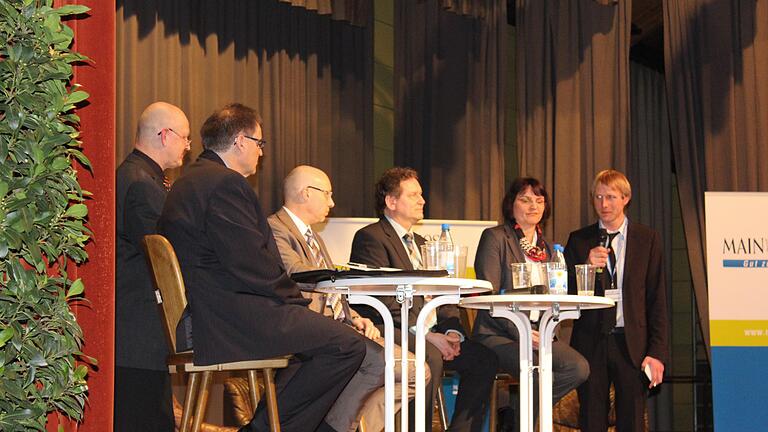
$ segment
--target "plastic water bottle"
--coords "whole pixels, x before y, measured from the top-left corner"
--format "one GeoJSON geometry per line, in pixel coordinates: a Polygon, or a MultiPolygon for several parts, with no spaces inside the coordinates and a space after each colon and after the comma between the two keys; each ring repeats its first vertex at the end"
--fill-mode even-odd
{"type": "Polygon", "coordinates": [[[450,230],[450,224],[445,224],[445,223],[441,225],[441,233],[439,237],[439,241],[442,242],[446,242],[450,244],[451,246],[454,244],[452,236],[450,230]]]}
{"type": "Polygon", "coordinates": [[[455,264],[453,250],[454,242],[450,230],[450,224],[441,224],[441,233],[438,240],[440,249],[440,255],[443,266],[451,277],[455,275],[455,264]]]}
{"type": "Polygon", "coordinates": [[[554,252],[553,253],[552,261],[548,263],[547,262],[549,282],[549,293],[557,295],[566,295],[568,291],[567,286],[568,282],[567,267],[563,252],[564,252],[563,246],[559,244],[555,244],[553,248],[554,252]]]}

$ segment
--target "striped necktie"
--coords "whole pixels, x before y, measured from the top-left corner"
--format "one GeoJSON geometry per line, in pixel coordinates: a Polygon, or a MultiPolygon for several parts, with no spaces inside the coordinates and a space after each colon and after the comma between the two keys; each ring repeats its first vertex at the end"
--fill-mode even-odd
{"type": "Polygon", "coordinates": [[[421,269],[422,265],[420,256],[416,248],[416,245],[413,233],[408,231],[403,237],[406,247],[409,258],[415,271],[421,269]]]}
{"type": "MultiPolygon", "coordinates": [[[[315,265],[320,268],[328,268],[328,266],[317,241],[313,233],[310,228],[307,228],[305,235],[306,240],[313,258],[315,265]]],[[[332,293],[327,296],[326,301],[326,306],[330,307],[332,311],[332,315],[334,320],[344,321],[346,317],[341,296],[339,293],[332,293]]]]}

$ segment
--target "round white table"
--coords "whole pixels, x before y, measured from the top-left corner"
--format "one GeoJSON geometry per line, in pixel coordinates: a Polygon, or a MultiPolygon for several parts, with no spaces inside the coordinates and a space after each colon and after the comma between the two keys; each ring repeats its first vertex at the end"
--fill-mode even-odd
{"type": "Polygon", "coordinates": [[[488,310],[491,316],[509,319],[516,327],[519,334],[520,382],[520,431],[533,432],[533,370],[538,367],[539,371],[539,410],[541,431],[552,432],[552,343],[555,329],[560,321],[579,318],[582,310],[608,308],[614,306],[614,300],[596,296],[507,294],[501,295],[481,296],[462,299],[459,304],[463,307],[488,310]],[[525,313],[534,310],[543,312],[539,324],[539,366],[533,364],[532,331],[530,320],[525,313]]]}
{"type": "MultiPolygon", "coordinates": [[[[388,277],[360,277],[331,280],[321,282],[316,285],[315,291],[323,293],[340,293],[346,295],[350,304],[363,304],[376,308],[384,322],[385,361],[385,432],[394,432],[394,341],[394,329],[392,316],[389,310],[376,296],[394,296],[401,305],[401,334],[401,347],[404,354],[408,351],[408,317],[414,296],[432,296],[431,300],[425,303],[417,318],[415,341],[415,399],[416,403],[415,416],[416,432],[424,432],[425,420],[425,337],[426,333],[425,322],[430,312],[442,305],[459,303],[461,294],[469,294],[487,292],[493,290],[490,282],[482,280],[441,277],[397,276],[388,277]]],[[[408,355],[402,355],[401,379],[402,401],[408,401],[408,355]]],[[[401,430],[408,430],[408,411],[404,408],[401,412],[401,430]]]]}

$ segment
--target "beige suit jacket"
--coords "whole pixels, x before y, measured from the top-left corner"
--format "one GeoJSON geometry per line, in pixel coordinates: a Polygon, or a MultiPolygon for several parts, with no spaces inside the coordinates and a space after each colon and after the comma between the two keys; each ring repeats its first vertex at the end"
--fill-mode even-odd
{"type": "MultiPolygon", "coordinates": [[[[303,233],[300,233],[298,228],[283,207],[267,219],[272,229],[286,272],[290,275],[298,272],[314,270],[318,268],[314,262],[310,248],[303,233]]],[[[311,310],[328,316],[332,315],[330,309],[326,307],[326,295],[317,293],[302,292],[306,298],[311,298],[312,302],[309,306],[311,310]]],[[[326,263],[331,266],[333,262],[322,238],[318,233],[314,232],[316,240],[320,247],[321,253],[326,263]]],[[[354,310],[350,309],[352,319],[360,316],[354,310]]]]}

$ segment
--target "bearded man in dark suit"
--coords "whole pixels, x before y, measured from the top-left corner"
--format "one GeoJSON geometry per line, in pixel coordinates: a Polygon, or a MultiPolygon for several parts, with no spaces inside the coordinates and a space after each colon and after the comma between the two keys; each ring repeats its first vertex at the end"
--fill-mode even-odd
{"type": "Polygon", "coordinates": [[[115,302],[115,376],[114,431],[171,431],[174,426],[171,383],[166,362],[168,348],[156,302],[156,298],[146,262],[142,242],[144,236],[156,233],[156,227],[167,193],[164,171],[181,166],[184,154],[189,150],[189,122],[183,111],[176,106],[163,102],[154,102],[143,111],[138,121],[133,150],[118,168],[116,175],[116,279],[115,302]]]}
{"type": "MultiPolygon", "coordinates": [[[[308,301],[286,273],[271,230],[255,193],[245,178],[255,173],[264,143],[260,119],[254,110],[240,104],[230,104],[216,111],[206,120],[201,129],[204,151],[177,181],[169,194],[159,222],[159,230],[172,244],[178,256],[187,288],[194,348],[194,362],[201,365],[266,358],[294,353],[300,366],[279,371],[276,378],[279,389],[278,406],[282,431],[332,430],[322,419],[360,365],[366,349],[359,334],[347,326],[321,316],[307,308],[308,301]]],[[[266,406],[261,402],[249,424],[241,430],[268,430],[266,406]]]]}
{"type": "Polygon", "coordinates": [[[571,342],[572,346],[589,361],[591,373],[587,381],[578,388],[580,407],[580,428],[584,431],[603,431],[607,430],[609,388],[611,383],[615,385],[617,431],[640,431],[644,429],[644,415],[647,390],[662,383],[665,362],[668,356],[668,312],[661,239],[658,232],[646,226],[629,221],[624,212],[631,199],[631,187],[627,178],[619,171],[605,170],[597,174],[592,187],[593,204],[599,219],[598,223],[583,228],[570,234],[565,253],[569,269],[569,292],[576,295],[575,264],[586,264],[598,265],[600,272],[596,279],[595,294],[613,298],[617,307],[603,310],[582,312],[582,317],[575,322],[571,342]]]}
{"type": "MultiPolygon", "coordinates": [[[[460,322],[458,306],[454,305],[438,307],[436,323],[426,335],[426,359],[434,378],[426,390],[427,409],[426,416],[427,430],[431,430],[432,407],[443,369],[456,371],[462,376],[450,426],[451,431],[481,431],[488,404],[492,383],[495,377],[498,361],[494,352],[482,345],[466,338],[467,334],[460,322]]],[[[426,242],[423,237],[411,231],[412,227],[424,217],[424,200],[416,171],[409,168],[394,167],[386,171],[376,185],[376,204],[380,220],[357,231],[354,237],[350,261],[382,267],[390,267],[408,270],[419,269],[421,260],[419,247],[426,242]]],[[[402,324],[414,329],[418,315],[424,304],[424,297],[414,296],[407,323],[402,323],[400,317],[400,306],[394,298],[390,296],[380,298],[391,310],[397,333],[402,324]]],[[[371,309],[360,307],[359,312],[378,323],[382,322],[377,313],[371,309]]],[[[415,347],[415,341],[412,333],[409,347],[415,347]]]]}

